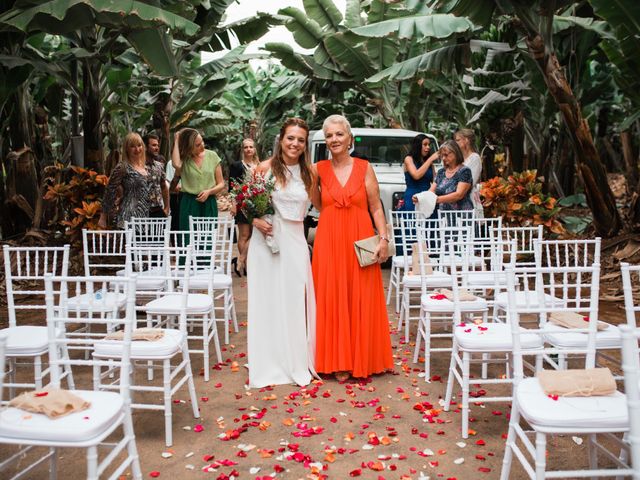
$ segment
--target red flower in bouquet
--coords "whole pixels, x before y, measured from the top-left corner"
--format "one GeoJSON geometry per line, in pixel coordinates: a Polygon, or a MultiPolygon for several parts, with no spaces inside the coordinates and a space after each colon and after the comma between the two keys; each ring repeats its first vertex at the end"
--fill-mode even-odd
{"type": "Polygon", "coordinates": [[[274,210],[271,200],[271,195],[275,186],[275,182],[273,178],[268,179],[262,174],[255,172],[247,172],[241,184],[233,184],[231,193],[236,202],[237,207],[247,218],[251,222],[254,218],[258,218],[268,214],[273,214],[274,210]]]}

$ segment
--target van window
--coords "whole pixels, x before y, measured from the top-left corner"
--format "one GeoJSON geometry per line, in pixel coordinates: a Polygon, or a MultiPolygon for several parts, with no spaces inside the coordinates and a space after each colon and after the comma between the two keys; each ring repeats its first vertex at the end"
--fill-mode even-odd
{"type": "MultiPolygon", "coordinates": [[[[365,136],[355,136],[355,147],[353,152],[354,156],[366,159],[371,163],[394,164],[400,165],[408,154],[413,137],[365,136]]],[[[319,143],[315,149],[314,162],[329,158],[329,154],[325,143],[319,143]]]]}

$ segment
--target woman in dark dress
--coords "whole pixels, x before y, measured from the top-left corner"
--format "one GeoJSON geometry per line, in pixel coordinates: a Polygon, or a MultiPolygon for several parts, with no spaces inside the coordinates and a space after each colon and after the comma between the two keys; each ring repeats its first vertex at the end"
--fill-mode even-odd
{"type": "MultiPolygon", "coordinates": [[[[247,172],[253,172],[260,162],[253,139],[248,138],[243,140],[242,145],[241,160],[231,164],[229,170],[229,186],[231,190],[231,183],[242,183],[247,172]]],[[[245,216],[240,211],[236,211],[235,215],[236,223],[238,227],[238,257],[233,259],[233,266],[237,275],[240,276],[242,271],[246,276],[246,261],[250,238],[251,238],[252,228],[245,216]]]]}
{"type": "Polygon", "coordinates": [[[403,165],[406,187],[403,206],[398,210],[407,211],[415,211],[415,206],[412,200],[413,196],[421,192],[429,190],[434,177],[434,171],[433,162],[438,156],[437,152],[430,155],[431,151],[430,140],[425,134],[419,134],[413,139],[411,149],[409,153],[404,160],[403,165]]]}

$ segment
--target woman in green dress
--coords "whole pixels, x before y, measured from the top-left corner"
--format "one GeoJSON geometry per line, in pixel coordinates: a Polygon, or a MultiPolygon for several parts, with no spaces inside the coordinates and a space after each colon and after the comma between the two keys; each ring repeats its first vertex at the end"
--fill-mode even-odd
{"type": "Polygon", "coordinates": [[[176,171],[176,175],[180,178],[182,195],[180,201],[180,230],[189,230],[189,220],[190,216],[201,217],[216,217],[218,213],[216,195],[224,190],[225,186],[222,170],[220,157],[214,152],[210,150],[205,150],[204,141],[198,131],[190,128],[186,128],[176,132],[172,155],[172,164],[176,171]]]}

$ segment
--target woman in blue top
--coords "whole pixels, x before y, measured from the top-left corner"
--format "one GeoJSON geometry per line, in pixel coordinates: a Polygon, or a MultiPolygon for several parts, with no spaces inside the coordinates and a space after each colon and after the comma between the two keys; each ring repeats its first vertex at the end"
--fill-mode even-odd
{"type": "Polygon", "coordinates": [[[471,210],[474,208],[471,198],[471,189],[473,182],[473,178],[471,170],[463,164],[464,157],[460,148],[454,140],[448,140],[442,144],[439,151],[439,155],[443,163],[443,167],[437,173],[430,190],[437,195],[437,207],[443,210],[471,210]]]}
{"type": "Polygon", "coordinates": [[[433,162],[438,156],[437,152],[431,155],[430,140],[425,134],[419,134],[413,140],[410,152],[404,159],[403,165],[406,187],[404,198],[404,205],[398,210],[407,211],[415,211],[415,206],[412,200],[412,196],[429,189],[433,180],[434,174],[433,162]]]}

